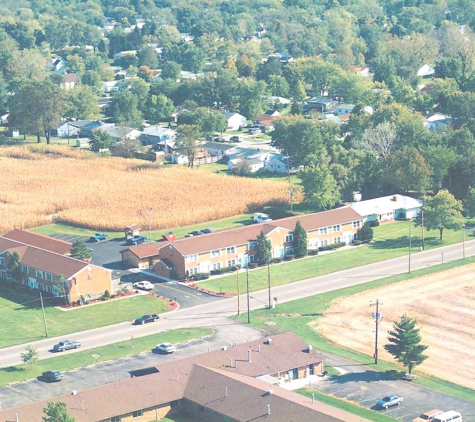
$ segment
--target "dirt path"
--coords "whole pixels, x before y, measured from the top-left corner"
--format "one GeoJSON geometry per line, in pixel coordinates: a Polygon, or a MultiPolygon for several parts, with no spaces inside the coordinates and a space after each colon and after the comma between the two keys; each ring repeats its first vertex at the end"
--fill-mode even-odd
{"type": "Polygon", "coordinates": [[[371,356],[374,351],[374,334],[375,324],[370,315],[375,310],[369,306],[370,302],[378,298],[384,303],[381,307],[383,318],[380,325],[380,340],[379,357],[390,362],[394,359],[383,348],[387,337],[387,333],[392,327],[393,321],[397,320],[404,314],[417,319],[420,328],[423,343],[429,346],[426,353],[430,356],[418,369],[418,370],[475,390],[475,350],[474,330],[475,326],[475,264],[465,266],[375,289],[339,300],[332,305],[324,317],[315,322],[312,327],[325,337],[340,345],[362,352],[371,356]]]}

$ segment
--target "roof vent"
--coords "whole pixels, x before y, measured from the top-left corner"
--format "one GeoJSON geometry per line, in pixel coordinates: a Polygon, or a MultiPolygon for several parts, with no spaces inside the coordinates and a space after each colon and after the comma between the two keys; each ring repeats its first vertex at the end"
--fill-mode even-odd
{"type": "Polygon", "coordinates": [[[77,390],[72,390],[71,393],[71,395],[77,395],[77,390]]]}
{"type": "Polygon", "coordinates": [[[270,415],[270,405],[267,405],[267,415],[270,415]]]}
{"type": "Polygon", "coordinates": [[[307,352],[310,353],[313,349],[312,345],[308,344],[310,345],[307,345],[307,352]]]}
{"type": "Polygon", "coordinates": [[[226,346],[222,346],[222,350],[225,351],[229,348],[226,346]]]}
{"type": "Polygon", "coordinates": [[[270,389],[267,391],[267,395],[272,395],[274,393],[272,389],[270,389]]]}
{"type": "Polygon", "coordinates": [[[265,342],[266,344],[270,345],[272,341],[272,339],[271,338],[267,338],[265,342]]]}

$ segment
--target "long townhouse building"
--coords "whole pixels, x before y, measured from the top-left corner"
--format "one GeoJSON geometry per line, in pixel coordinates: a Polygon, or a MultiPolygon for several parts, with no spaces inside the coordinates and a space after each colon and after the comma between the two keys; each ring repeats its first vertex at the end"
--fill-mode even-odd
{"type": "Polygon", "coordinates": [[[16,230],[0,237],[0,281],[18,282],[27,287],[48,293],[52,296],[66,295],[69,303],[77,302],[81,298],[92,299],[102,296],[106,290],[112,292],[111,272],[104,268],[63,255],[69,251],[68,243],[52,238],[25,231],[16,230]],[[10,262],[15,251],[19,257],[19,276],[15,277],[10,270],[10,262]],[[65,281],[64,291],[59,291],[54,284],[54,280],[61,275],[65,281]],[[14,240],[12,238],[24,240],[14,240]]]}
{"type": "Polygon", "coordinates": [[[168,242],[145,245],[122,251],[123,261],[135,255],[135,261],[140,262],[139,255],[144,257],[141,262],[145,265],[153,266],[155,272],[164,277],[182,279],[197,273],[208,273],[213,270],[238,265],[244,268],[255,259],[254,251],[259,233],[263,231],[271,242],[273,258],[282,258],[287,254],[292,254],[294,250],[293,232],[298,220],[307,232],[309,250],[338,243],[351,244],[363,224],[363,217],[350,207],[337,209],[318,213],[296,216],[263,223],[235,228],[188,238],[183,238],[168,242]]]}

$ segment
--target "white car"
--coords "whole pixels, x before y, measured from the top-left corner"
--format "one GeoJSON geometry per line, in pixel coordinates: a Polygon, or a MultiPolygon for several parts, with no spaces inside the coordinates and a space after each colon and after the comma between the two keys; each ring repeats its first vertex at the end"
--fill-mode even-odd
{"type": "Polygon", "coordinates": [[[173,353],[175,350],[176,352],[176,346],[175,346],[170,343],[163,343],[156,346],[156,350],[160,352],[167,353],[173,353]]]}
{"type": "Polygon", "coordinates": [[[141,281],[133,284],[133,287],[145,290],[149,290],[149,291],[154,289],[154,284],[148,281],[141,281]]]}

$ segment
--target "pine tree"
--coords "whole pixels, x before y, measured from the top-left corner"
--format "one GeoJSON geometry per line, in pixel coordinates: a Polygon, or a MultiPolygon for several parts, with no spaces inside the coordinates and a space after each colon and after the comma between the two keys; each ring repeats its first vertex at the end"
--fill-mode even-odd
{"type": "Polygon", "coordinates": [[[383,348],[392,355],[400,363],[405,367],[408,368],[408,373],[411,374],[413,368],[422,363],[429,357],[422,353],[429,347],[421,344],[421,337],[419,334],[420,329],[416,327],[416,320],[403,315],[400,321],[394,321],[393,330],[389,331],[388,342],[383,348]]]}
{"type": "Polygon", "coordinates": [[[372,240],[373,238],[373,228],[367,223],[365,223],[362,228],[358,229],[357,234],[357,239],[363,242],[368,242],[372,240]]]}
{"type": "Polygon", "coordinates": [[[260,233],[257,237],[257,243],[255,249],[256,256],[256,260],[259,265],[266,265],[270,261],[271,257],[271,241],[267,239],[267,237],[262,229],[260,233]]]}
{"type": "Polygon", "coordinates": [[[78,240],[73,243],[71,250],[71,257],[72,257],[79,260],[87,260],[92,258],[92,249],[89,248],[82,240],[78,240]]]}
{"type": "Polygon", "coordinates": [[[299,220],[298,220],[295,227],[293,235],[294,251],[297,256],[306,256],[308,253],[308,246],[307,231],[304,229],[299,220]]]}

